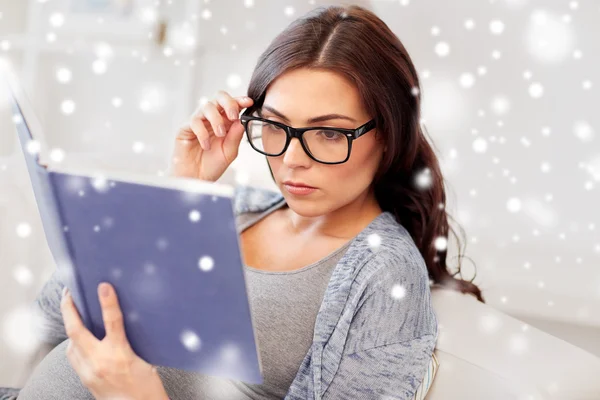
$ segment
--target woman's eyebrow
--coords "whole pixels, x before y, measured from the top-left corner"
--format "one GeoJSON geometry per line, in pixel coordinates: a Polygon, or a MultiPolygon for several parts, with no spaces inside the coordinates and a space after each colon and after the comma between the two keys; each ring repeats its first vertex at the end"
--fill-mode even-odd
{"type": "MultiPolygon", "coordinates": [[[[334,119],[343,119],[351,121],[356,123],[357,121],[350,117],[344,115],[338,114],[329,114],[320,116],[311,118],[307,121],[309,124],[314,123],[326,121],[334,119]]],[[[290,120],[281,113],[272,107],[268,105],[263,104],[262,109],[266,110],[274,114],[278,117],[282,119],[287,122],[290,120]]]]}

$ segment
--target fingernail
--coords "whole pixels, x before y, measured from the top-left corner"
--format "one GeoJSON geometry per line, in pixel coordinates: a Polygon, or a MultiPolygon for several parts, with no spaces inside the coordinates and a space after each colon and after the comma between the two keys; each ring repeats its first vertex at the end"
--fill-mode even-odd
{"type": "Polygon", "coordinates": [[[101,296],[106,297],[109,295],[110,291],[109,285],[105,283],[101,283],[100,286],[100,290],[101,296]]]}
{"type": "Polygon", "coordinates": [[[65,287],[67,286],[63,287],[62,294],[63,299],[67,293],[67,287],[65,287]]]}
{"type": "Polygon", "coordinates": [[[206,139],[202,141],[202,145],[203,149],[207,151],[210,150],[210,141],[207,139],[206,139]]]}
{"type": "Polygon", "coordinates": [[[228,116],[230,120],[234,120],[238,118],[238,116],[236,112],[231,110],[231,111],[228,112],[228,116]]]}
{"type": "Polygon", "coordinates": [[[219,125],[217,129],[217,136],[222,137],[224,137],[226,133],[225,128],[223,125],[219,125]]]}
{"type": "Polygon", "coordinates": [[[252,99],[248,97],[244,97],[243,100],[246,101],[251,101],[252,99]]]}

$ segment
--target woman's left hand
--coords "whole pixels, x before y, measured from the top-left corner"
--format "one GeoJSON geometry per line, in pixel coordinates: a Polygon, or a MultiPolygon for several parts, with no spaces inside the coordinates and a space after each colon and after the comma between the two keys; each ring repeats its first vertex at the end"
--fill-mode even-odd
{"type": "Polygon", "coordinates": [[[155,367],[142,359],[135,354],[126,337],[122,314],[116,293],[111,284],[101,283],[98,287],[98,291],[106,333],[102,340],[98,340],[84,325],[68,290],[63,291],[61,306],[66,332],[70,339],[66,352],[68,360],[80,378],[82,382],[98,400],[122,400],[153,399],[168,400],[168,396],[155,367]]]}

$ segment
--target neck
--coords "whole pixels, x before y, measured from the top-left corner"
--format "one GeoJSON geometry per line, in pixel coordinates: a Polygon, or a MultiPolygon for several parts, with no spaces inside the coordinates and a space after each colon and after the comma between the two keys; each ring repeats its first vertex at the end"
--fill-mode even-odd
{"type": "Polygon", "coordinates": [[[372,190],[366,192],[350,203],[336,210],[321,216],[313,217],[306,217],[298,214],[288,207],[286,218],[289,223],[288,227],[291,232],[298,235],[322,236],[345,239],[351,239],[361,231],[374,219],[383,212],[379,205],[372,190]]]}

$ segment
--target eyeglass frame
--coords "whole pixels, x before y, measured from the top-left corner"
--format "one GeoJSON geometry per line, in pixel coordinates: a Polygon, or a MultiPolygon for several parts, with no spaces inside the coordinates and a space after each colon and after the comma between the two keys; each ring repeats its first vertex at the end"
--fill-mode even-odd
{"type": "Polygon", "coordinates": [[[264,155],[272,157],[277,157],[283,155],[288,148],[293,138],[298,138],[305,153],[314,161],[324,164],[332,165],[346,163],[349,159],[351,154],[352,142],[356,139],[369,132],[376,127],[376,120],[372,119],[359,127],[354,129],[329,127],[319,127],[321,126],[309,127],[295,128],[276,121],[271,120],[256,116],[249,115],[249,108],[240,117],[240,121],[244,127],[248,141],[254,150],[264,155]],[[330,130],[344,134],[348,142],[348,152],[346,157],[343,161],[335,162],[327,162],[319,160],[309,152],[310,151],[304,142],[303,135],[306,131],[319,129],[330,130]],[[253,141],[248,130],[248,123],[254,120],[269,123],[277,126],[285,130],[286,134],[286,142],[282,151],[277,154],[268,154],[258,149],[253,145],[253,141]]]}

